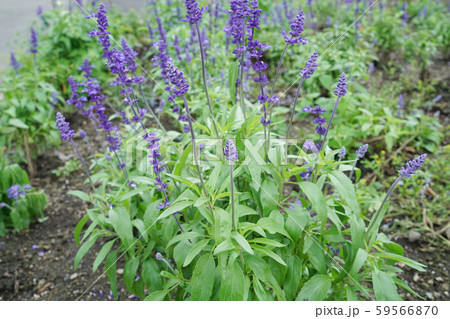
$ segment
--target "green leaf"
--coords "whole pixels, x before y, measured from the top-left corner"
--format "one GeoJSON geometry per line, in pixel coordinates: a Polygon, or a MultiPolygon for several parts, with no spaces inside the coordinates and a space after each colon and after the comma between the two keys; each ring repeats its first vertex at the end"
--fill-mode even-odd
{"type": "Polygon", "coordinates": [[[397,294],[397,288],[394,282],[392,277],[386,273],[375,269],[372,274],[372,280],[375,294],[377,301],[398,301],[403,299],[397,294]]]}
{"type": "Polygon", "coordinates": [[[203,234],[198,233],[194,232],[189,232],[185,233],[182,233],[177,235],[171,239],[168,243],[166,247],[168,247],[180,241],[194,239],[194,238],[202,236],[205,237],[205,235],[203,234]]]}
{"type": "Polygon", "coordinates": [[[27,129],[29,129],[29,126],[27,125],[21,120],[17,118],[12,118],[8,121],[9,125],[10,125],[14,126],[18,128],[27,129]]]}
{"type": "Polygon", "coordinates": [[[160,275],[160,272],[154,259],[152,258],[148,258],[143,262],[142,267],[142,277],[145,285],[150,292],[160,290],[162,287],[162,279],[160,275]]]}
{"type": "Polygon", "coordinates": [[[81,199],[85,201],[90,202],[90,196],[87,194],[81,191],[75,190],[70,190],[72,191],[68,191],[67,194],[72,195],[81,199]]]}
{"type": "Polygon", "coordinates": [[[278,283],[272,273],[271,269],[267,263],[261,258],[251,255],[246,257],[246,260],[250,268],[256,277],[270,285],[274,290],[275,293],[280,301],[285,301],[286,298],[278,283]]]}
{"type": "Polygon", "coordinates": [[[222,253],[222,252],[232,250],[236,248],[231,239],[232,238],[228,238],[217,246],[215,249],[213,254],[216,255],[222,253]]]}
{"type": "Polygon", "coordinates": [[[321,301],[324,299],[331,287],[331,283],[332,281],[330,277],[326,275],[315,275],[305,283],[298,296],[297,295],[296,301],[306,301],[304,300],[313,301],[321,301]]]}
{"type": "Polygon", "coordinates": [[[193,201],[179,201],[181,202],[176,202],[163,212],[158,218],[158,220],[160,220],[168,216],[169,216],[178,211],[180,211],[185,208],[192,205],[193,203],[193,201]]]}
{"type": "Polygon", "coordinates": [[[126,209],[122,207],[117,207],[115,208],[111,208],[109,212],[109,218],[116,232],[119,236],[122,242],[126,249],[130,247],[133,241],[133,237],[132,226],[129,215],[126,209]]]}
{"type": "Polygon", "coordinates": [[[322,274],[326,274],[327,272],[327,262],[324,249],[323,248],[317,241],[318,240],[314,237],[308,236],[305,237],[305,247],[307,247],[306,242],[309,242],[310,245],[306,253],[313,266],[318,272],[322,274]]]}
{"type": "Polygon", "coordinates": [[[253,244],[253,248],[258,251],[273,259],[279,263],[284,266],[288,266],[286,264],[281,257],[272,251],[261,246],[255,244],[254,246],[253,244]]]}
{"type": "Polygon", "coordinates": [[[154,186],[146,186],[142,187],[142,186],[138,188],[130,191],[126,193],[119,197],[118,201],[121,202],[122,202],[137,195],[137,194],[141,194],[151,189],[153,189],[156,187],[154,186]]]}
{"type": "Polygon", "coordinates": [[[383,258],[393,260],[404,263],[410,267],[419,271],[423,272],[427,271],[423,268],[427,266],[406,257],[400,255],[384,252],[381,253],[377,253],[373,254],[374,257],[383,258]]]}
{"type": "Polygon", "coordinates": [[[101,233],[95,233],[80,247],[75,257],[74,262],[74,269],[78,269],[77,268],[81,260],[95,243],[98,238],[99,238],[100,234],[101,233]]]}
{"type": "Polygon", "coordinates": [[[156,291],[152,293],[143,300],[145,301],[163,301],[166,296],[169,292],[170,291],[165,290],[163,291],[156,291]]]}
{"type": "Polygon", "coordinates": [[[212,294],[213,290],[215,275],[215,264],[214,259],[210,253],[207,253],[200,258],[195,266],[191,280],[191,299],[194,301],[205,301],[209,300],[212,294]]]}
{"type": "Polygon", "coordinates": [[[261,238],[256,238],[248,241],[250,244],[253,243],[261,244],[276,247],[283,247],[287,245],[281,243],[277,241],[266,238],[263,238],[259,237],[261,238]]]}
{"type": "Polygon", "coordinates": [[[173,174],[170,174],[166,173],[167,176],[169,176],[178,181],[181,182],[186,185],[190,188],[194,190],[200,197],[202,194],[199,189],[194,183],[187,179],[173,174]]]}
{"type": "Polygon", "coordinates": [[[245,289],[244,284],[245,278],[242,270],[236,260],[228,265],[226,273],[224,280],[222,280],[220,289],[219,293],[219,297],[220,301],[243,301],[245,289]]]}
{"type": "Polygon", "coordinates": [[[361,218],[354,216],[356,215],[351,215],[348,221],[350,225],[352,249],[354,255],[356,255],[358,249],[362,247],[364,241],[365,231],[365,226],[363,221],[361,218]]]}
{"type": "Polygon", "coordinates": [[[217,244],[219,244],[231,236],[231,227],[232,229],[231,221],[231,217],[229,213],[224,210],[219,208],[215,208],[214,211],[215,222],[214,225],[214,236],[217,244]]]}
{"type": "MultiPolygon", "coordinates": [[[[279,193],[277,188],[273,180],[271,179],[265,179],[262,184],[262,186],[260,192],[260,197],[261,201],[264,211],[263,213],[267,212],[267,213],[272,211],[278,208],[277,204],[278,196],[279,198],[279,193]]],[[[265,213],[264,216],[268,216],[265,213]]]]}
{"type": "Polygon", "coordinates": [[[355,215],[360,216],[360,209],[358,204],[356,195],[353,183],[351,181],[343,172],[339,171],[334,171],[328,174],[329,179],[330,178],[331,182],[337,190],[342,198],[346,201],[352,210],[355,215]]]}
{"type": "Polygon", "coordinates": [[[265,217],[260,219],[259,219],[257,223],[261,228],[270,232],[271,233],[279,233],[285,236],[290,239],[292,239],[291,238],[284,228],[275,220],[271,218],[265,217]]]}
{"type": "Polygon", "coordinates": [[[104,244],[98,254],[93,264],[93,272],[95,272],[104,259],[111,249],[116,239],[113,239],[104,244]]]}
{"type": "Polygon", "coordinates": [[[193,149],[193,148],[192,144],[189,144],[183,152],[181,156],[176,164],[174,169],[173,172],[174,175],[180,176],[182,171],[185,167],[186,162],[188,157],[191,153],[193,149]]]}
{"type": "Polygon", "coordinates": [[[239,65],[239,61],[236,61],[232,63],[231,64],[228,71],[228,79],[230,98],[233,104],[235,103],[235,99],[236,93],[235,94],[236,87],[236,83],[238,75],[239,65]]]}
{"type": "Polygon", "coordinates": [[[306,226],[309,220],[309,212],[302,207],[295,205],[293,210],[285,210],[288,215],[287,220],[286,218],[285,228],[294,241],[295,243],[300,238],[301,234],[306,226]]]}
{"type": "Polygon", "coordinates": [[[253,285],[255,293],[259,300],[260,301],[274,301],[274,299],[272,295],[265,289],[259,280],[255,275],[253,278],[253,285]]]}
{"type": "Polygon", "coordinates": [[[187,255],[185,260],[183,266],[184,267],[188,266],[191,262],[206,246],[209,243],[210,239],[205,239],[197,243],[192,247],[187,255]]]}
{"type": "Polygon", "coordinates": [[[139,266],[139,258],[135,259],[133,258],[128,260],[127,260],[124,266],[123,279],[124,282],[128,290],[132,290],[132,287],[136,277],[138,268],[139,266]]]}
{"type": "Polygon", "coordinates": [[[247,241],[241,234],[234,232],[231,233],[231,238],[235,240],[244,250],[250,254],[254,254],[252,249],[247,241]]]}
{"type": "Polygon", "coordinates": [[[182,268],[187,255],[192,247],[193,247],[193,244],[186,241],[180,241],[175,247],[173,252],[173,256],[176,263],[179,268],[182,268]]]}
{"type": "Polygon", "coordinates": [[[76,245],[79,246],[80,244],[80,235],[83,228],[86,223],[89,219],[89,216],[87,215],[80,220],[76,226],[75,230],[74,231],[74,237],[76,245]]]}
{"type": "Polygon", "coordinates": [[[135,219],[133,220],[132,221],[132,225],[137,228],[140,234],[140,235],[144,240],[146,243],[148,240],[148,232],[145,228],[144,222],[140,219],[135,219]]]}
{"type": "Polygon", "coordinates": [[[284,291],[286,295],[286,300],[293,300],[297,292],[300,281],[302,277],[302,260],[296,255],[294,256],[289,256],[287,260],[287,272],[284,287],[284,291]]]}
{"type": "Polygon", "coordinates": [[[322,227],[324,229],[327,219],[328,207],[326,203],[326,200],[318,186],[312,183],[308,182],[299,182],[299,186],[306,195],[311,202],[313,208],[317,213],[321,221],[322,227]]]}
{"type": "Polygon", "coordinates": [[[107,274],[110,284],[111,290],[116,299],[117,299],[117,267],[116,263],[117,259],[117,251],[115,250],[108,254],[108,255],[105,261],[105,270],[107,274]]]}
{"type": "Polygon", "coordinates": [[[355,258],[351,269],[350,270],[349,275],[352,276],[356,276],[356,275],[364,264],[366,260],[368,255],[366,251],[363,249],[359,248],[355,258]]]}

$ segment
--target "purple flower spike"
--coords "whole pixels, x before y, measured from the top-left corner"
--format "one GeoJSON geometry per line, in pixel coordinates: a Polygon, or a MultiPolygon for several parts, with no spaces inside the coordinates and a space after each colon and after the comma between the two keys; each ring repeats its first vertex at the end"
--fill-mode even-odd
{"type": "Polygon", "coordinates": [[[108,58],[111,53],[109,50],[110,44],[109,36],[111,32],[107,31],[108,26],[109,28],[108,20],[106,14],[107,12],[103,3],[101,3],[98,8],[98,12],[87,17],[88,18],[92,17],[97,18],[97,25],[98,29],[94,28],[92,32],[89,33],[89,36],[93,37],[95,36],[99,36],[98,43],[102,44],[102,48],[104,51],[104,58],[108,58]]]}
{"type": "Polygon", "coordinates": [[[38,40],[37,35],[33,27],[31,27],[31,37],[30,41],[31,45],[31,50],[30,48],[29,52],[32,53],[36,54],[37,52],[37,46],[38,46],[37,42],[38,40]]]}
{"type": "Polygon", "coordinates": [[[304,13],[301,9],[290,26],[291,27],[291,31],[289,32],[290,36],[283,30],[281,33],[284,38],[286,43],[290,45],[294,45],[300,43],[304,45],[307,43],[307,39],[301,37],[301,34],[304,30],[304,13]]]}
{"type": "Polygon", "coordinates": [[[405,177],[410,177],[418,171],[425,161],[427,157],[427,154],[422,154],[416,158],[406,163],[405,167],[402,167],[400,171],[401,176],[405,177]]]}
{"type": "Polygon", "coordinates": [[[338,154],[339,160],[340,162],[344,157],[345,159],[346,153],[346,148],[343,146],[340,150],[338,154]]]}
{"type": "Polygon", "coordinates": [[[185,0],[185,4],[187,11],[187,13],[186,18],[182,19],[182,21],[188,22],[191,24],[195,24],[201,19],[202,15],[206,10],[207,8],[206,6],[199,9],[199,5],[198,1],[194,0],[185,0]]]}
{"type": "Polygon", "coordinates": [[[162,260],[163,258],[162,254],[158,252],[157,252],[155,256],[157,260],[162,260]]]}
{"type": "Polygon", "coordinates": [[[170,81],[176,88],[173,89],[173,92],[176,96],[181,97],[189,90],[189,85],[187,81],[185,80],[183,72],[178,69],[171,61],[169,61],[166,66],[168,77],[170,81]]]}
{"type": "Polygon", "coordinates": [[[87,136],[86,132],[82,129],[80,129],[79,132],[79,134],[82,139],[86,139],[87,137],[87,136]]]}
{"type": "Polygon", "coordinates": [[[308,139],[309,140],[306,140],[303,146],[306,150],[310,150],[314,151],[316,150],[316,146],[314,142],[313,141],[308,139]]]}
{"type": "Polygon", "coordinates": [[[342,73],[339,79],[336,90],[334,90],[334,92],[337,96],[342,97],[346,95],[347,91],[347,79],[345,73],[342,73]]]}
{"type": "Polygon", "coordinates": [[[59,130],[61,134],[61,138],[64,140],[68,140],[72,138],[75,134],[74,130],[71,130],[68,122],[66,122],[64,117],[59,111],[56,115],[56,119],[57,127],[59,130]]]}
{"type": "Polygon", "coordinates": [[[234,143],[231,139],[226,140],[226,144],[224,150],[224,154],[227,160],[228,159],[230,161],[236,161],[238,158],[238,153],[236,147],[234,143]]]}
{"type": "Polygon", "coordinates": [[[7,188],[8,197],[9,199],[13,199],[16,201],[18,200],[20,195],[21,195],[25,196],[25,192],[22,190],[20,190],[20,185],[16,184],[13,184],[8,190],[7,188]]]}
{"type": "Polygon", "coordinates": [[[10,65],[14,68],[12,69],[17,70],[21,65],[16,59],[14,54],[12,51],[10,54],[10,65]]]}
{"type": "Polygon", "coordinates": [[[95,68],[94,66],[90,64],[88,59],[86,58],[82,66],[78,68],[79,71],[83,71],[84,72],[84,76],[85,78],[89,78],[91,75],[92,71],[91,69],[95,68]]]}
{"type": "Polygon", "coordinates": [[[356,152],[357,157],[359,158],[363,158],[365,155],[368,149],[368,144],[365,144],[358,148],[358,150],[356,152]]]}
{"type": "Polygon", "coordinates": [[[306,63],[306,65],[304,69],[300,72],[300,76],[301,76],[306,79],[311,77],[315,71],[318,65],[317,62],[318,57],[318,53],[316,50],[310,57],[306,63]]]}

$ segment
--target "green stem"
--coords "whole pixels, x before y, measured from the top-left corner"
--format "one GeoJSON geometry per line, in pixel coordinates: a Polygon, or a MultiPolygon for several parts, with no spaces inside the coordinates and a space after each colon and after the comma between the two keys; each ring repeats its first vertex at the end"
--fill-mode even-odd
{"type": "MultiPolygon", "coordinates": [[[[186,113],[188,116],[188,121],[191,134],[192,141],[193,147],[193,151],[194,163],[196,167],[199,178],[202,186],[203,192],[205,197],[208,198],[208,194],[206,190],[206,189],[199,165],[198,160],[197,150],[195,136],[193,128],[192,121],[187,101],[185,95],[183,95],[183,99],[185,107],[186,113]]],[[[212,209],[210,205],[209,204],[209,207],[212,213],[212,209]]]]}
{"type": "Polygon", "coordinates": [[[93,185],[89,171],[87,168],[83,159],[76,144],[72,138],[70,138],[70,140],[74,147],[79,157],[83,167],[86,173],[90,183],[92,189],[95,193],[95,189],[93,185]]]}
{"type": "Polygon", "coordinates": [[[201,55],[202,71],[203,83],[208,105],[209,107],[210,115],[212,119],[216,137],[219,137],[219,135],[217,127],[215,122],[213,110],[212,106],[207,87],[206,76],[205,59],[202,41],[198,24],[198,23],[199,22],[195,23],[197,34],[198,39],[200,47],[201,55]]]}
{"type": "Polygon", "coordinates": [[[356,165],[358,161],[358,156],[355,160],[353,165],[352,168],[351,172],[349,176],[349,178],[351,181],[354,173],[354,171],[356,167],[356,165]]]}
{"type": "Polygon", "coordinates": [[[232,215],[232,225],[233,229],[237,232],[237,227],[235,221],[235,217],[234,198],[234,192],[233,173],[233,166],[230,160],[230,174],[231,192],[231,197],[232,215]]]}
{"type": "Polygon", "coordinates": [[[396,186],[400,181],[402,178],[401,174],[395,181],[390,188],[387,193],[384,199],[379,208],[375,214],[372,218],[367,229],[365,237],[369,236],[372,229],[381,212],[383,207],[387,200],[390,196],[392,192],[396,186]]]}

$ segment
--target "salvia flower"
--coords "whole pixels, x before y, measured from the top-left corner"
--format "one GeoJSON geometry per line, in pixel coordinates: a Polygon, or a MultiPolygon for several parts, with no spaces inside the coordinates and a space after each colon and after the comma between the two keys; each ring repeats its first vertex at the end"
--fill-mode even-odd
{"type": "Polygon", "coordinates": [[[345,159],[346,153],[346,148],[343,146],[340,150],[338,154],[339,160],[340,162],[344,157],[345,159]]]}
{"type": "Polygon", "coordinates": [[[83,65],[78,68],[79,71],[83,71],[84,72],[84,76],[85,78],[89,78],[90,77],[92,73],[92,69],[95,68],[94,66],[90,64],[88,59],[86,58],[83,63],[83,65]]]}
{"type": "Polygon", "coordinates": [[[244,42],[245,32],[244,28],[245,26],[245,21],[249,14],[248,0],[231,0],[230,3],[230,12],[229,10],[230,18],[228,24],[224,29],[225,32],[228,37],[232,37],[232,43],[237,45],[237,48],[233,52],[239,59],[245,50],[244,42]]]}
{"type": "Polygon", "coordinates": [[[326,109],[322,109],[321,107],[316,105],[313,109],[309,106],[304,107],[303,110],[305,112],[310,112],[315,115],[313,122],[316,125],[315,130],[318,135],[323,136],[326,134],[326,129],[324,125],[327,123],[327,119],[321,116],[326,112],[326,109]]]}
{"type": "Polygon", "coordinates": [[[19,67],[20,69],[21,64],[17,61],[13,52],[10,52],[10,65],[14,68],[12,69],[17,70],[19,67]]]}
{"type": "Polygon", "coordinates": [[[86,139],[87,137],[87,136],[86,132],[82,129],[79,130],[79,135],[82,139],[86,139]]]}
{"type": "Polygon", "coordinates": [[[93,37],[95,36],[99,36],[98,43],[100,43],[104,52],[104,58],[108,58],[110,54],[109,50],[111,43],[110,45],[109,35],[112,33],[106,30],[109,26],[107,17],[105,12],[107,12],[103,3],[101,3],[98,8],[97,13],[93,13],[86,18],[90,18],[92,17],[97,18],[97,29],[94,28],[92,32],[89,33],[89,36],[93,37]]]}
{"type": "Polygon", "coordinates": [[[337,96],[342,97],[346,95],[347,91],[347,79],[345,73],[342,73],[340,77],[336,88],[334,91],[334,92],[337,96]]]}
{"type": "Polygon", "coordinates": [[[399,94],[397,106],[400,110],[401,109],[404,107],[404,98],[403,94],[399,94]]]}
{"type": "Polygon", "coordinates": [[[227,160],[228,159],[230,161],[236,161],[238,158],[238,153],[235,145],[233,141],[234,140],[228,139],[226,142],[224,150],[224,154],[227,160]]]}
{"type": "Polygon", "coordinates": [[[289,31],[289,36],[284,29],[281,33],[286,43],[290,45],[294,45],[300,43],[304,45],[308,42],[306,38],[302,38],[301,34],[304,30],[304,13],[301,9],[290,25],[291,29],[291,31],[289,31]]]}
{"type": "Polygon", "coordinates": [[[315,143],[311,140],[309,139],[307,140],[306,140],[303,146],[306,150],[316,151],[317,150],[316,147],[315,143]]]}
{"type": "Polygon", "coordinates": [[[326,245],[331,251],[334,257],[339,255],[340,251],[340,248],[335,249],[330,245],[332,244],[327,243],[326,245]]]}
{"type": "MultiPolygon", "coordinates": [[[[315,167],[311,166],[307,168],[305,172],[301,173],[300,172],[300,177],[301,177],[303,181],[308,181],[311,177],[312,172],[314,168],[315,167]]],[[[307,162],[305,162],[305,165],[310,164],[307,162]]]]}
{"type": "Polygon", "coordinates": [[[318,66],[317,61],[318,57],[318,53],[316,50],[309,58],[306,63],[306,65],[304,69],[300,72],[300,76],[301,76],[306,79],[311,77],[315,71],[318,66]]]}
{"type": "Polygon", "coordinates": [[[405,166],[401,168],[400,172],[401,176],[405,177],[406,178],[410,177],[418,171],[425,161],[427,157],[427,154],[422,154],[414,159],[408,162],[407,162],[405,166]]]}
{"type": "Polygon", "coordinates": [[[66,122],[64,116],[59,112],[57,112],[56,117],[57,128],[59,129],[61,136],[61,137],[63,140],[67,140],[72,139],[72,138],[75,134],[74,130],[71,130],[68,122],[66,122]]]}
{"type": "Polygon", "coordinates": [[[16,201],[18,200],[21,195],[25,196],[25,193],[22,187],[22,190],[20,186],[21,185],[15,184],[8,189],[7,190],[8,197],[9,199],[13,199],[16,201]]]}
{"type": "Polygon", "coordinates": [[[187,13],[186,18],[182,19],[182,21],[188,22],[191,24],[195,24],[201,19],[202,15],[206,10],[207,8],[206,6],[199,9],[199,5],[198,1],[194,0],[185,0],[185,4],[187,11],[187,13]]]}
{"type": "Polygon", "coordinates": [[[368,149],[368,144],[363,144],[365,145],[360,146],[356,152],[356,156],[359,158],[363,158],[365,155],[368,149]]]}
{"type": "Polygon", "coordinates": [[[162,260],[163,258],[162,254],[158,252],[157,252],[155,256],[157,260],[162,260]]]}
{"type": "Polygon", "coordinates": [[[173,92],[176,96],[181,97],[189,90],[189,85],[184,76],[183,72],[178,69],[171,61],[169,61],[166,66],[167,72],[168,77],[172,85],[176,86],[173,90],[173,92]]]}
{"type": "Polygon", "coordinates": [[[31,27],[31,37],[30,39],[31,47],[29,51],[31,53],[35,54],[37,53],[38,41],[37,35],[33,27],[31,27]]]}
{"type": "Polygon", "coordinates": [[[169,202],[166,189],[167,191],[168,184],[164,183],[161,176],[161,172],[165,170],[164,164],[161,159],[160,148],[159,141],[161,140],[157,137],[155,132],[151,132],[147,135],[146,140],[148,143],[148,148],[150,153],[148,156],[153,167],[153,171],[154,171],[156,175],[155,181],[155,186],[158,186],[158,190],[162,192],[164,196],[164,202],[160,204],[155,208],[159,209],[163,209],[166,207],[170,206],[170,202],[169,202]]]}

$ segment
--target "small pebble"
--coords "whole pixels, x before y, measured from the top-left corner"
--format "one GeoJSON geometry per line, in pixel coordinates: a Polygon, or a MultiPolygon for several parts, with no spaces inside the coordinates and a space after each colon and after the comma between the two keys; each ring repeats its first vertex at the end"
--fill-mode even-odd
{"type": "Polygon", "coordinates": [[[421,234],[419,232],[415,231],[410,231],[408,237],[410,243],[415,242],[419,240],[420,240],[421,236],[421,234]]]}

